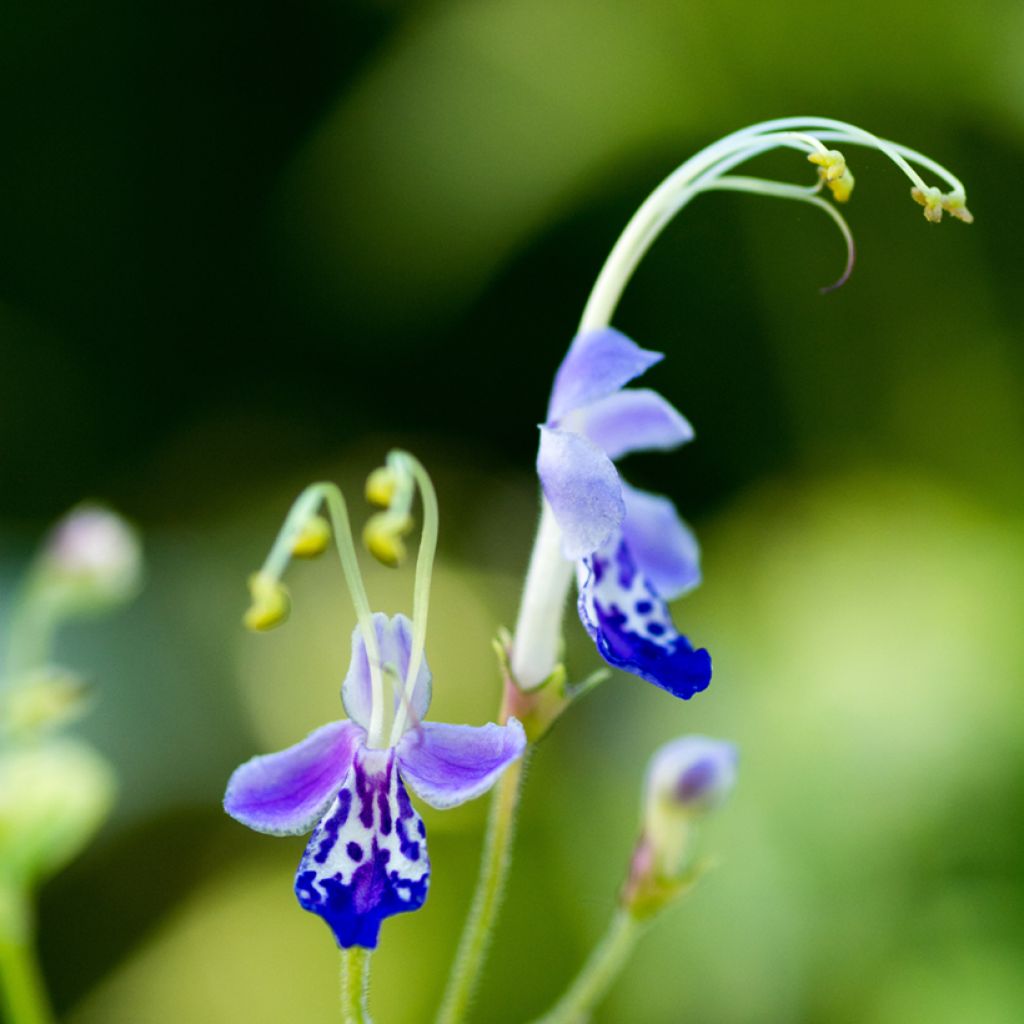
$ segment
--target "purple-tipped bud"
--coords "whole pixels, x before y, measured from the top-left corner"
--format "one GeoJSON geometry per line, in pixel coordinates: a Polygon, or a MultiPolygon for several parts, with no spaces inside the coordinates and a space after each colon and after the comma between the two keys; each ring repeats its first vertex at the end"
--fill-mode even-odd
{"type": "Polygon", "coordinates": [[[686,736],[667,743],[657,751],[650,762],[646,786],[646,803],[650,815],[652,804],[666,805],[666,809],[678,809],[690,816],[702,815],[718,807],[727,797],[735,784],[738,754],[733,744],[700,736],[686,736]]]}
{"type": "Polygon", "coordinates": [[[701,871],[695,864],[692,849],[695,823],[724,802],[735,784],[738,755],[733,744],[700,736],[686,736],[667,743],[656,751],[650,762],[645,784],[643,828],[632,858],[629,876],[622,893],[623,904],[637,917],[649,916],[674,900],[694,882],[701,871]]]}

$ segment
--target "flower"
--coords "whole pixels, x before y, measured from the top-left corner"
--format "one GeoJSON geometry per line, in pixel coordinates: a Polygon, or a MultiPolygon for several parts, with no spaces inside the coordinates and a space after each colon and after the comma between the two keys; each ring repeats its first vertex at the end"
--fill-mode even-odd
{"type": "Polygon", "coordinates": [[[738,752],[732,743],[697,735],[687,735],[663,744],[650,758],[644,785],[642,830],[633,852],[628,879],[621,894],[623,904],[635,917],[650,917],[693,887],[707,866],[694,858],[694,842],[699,823],[726,801],[736,783],[738,752]]]}
{"type": "Polygon", "coordinates": [[[53,579],[88,592],[98,602],[118,603],[136,590],[141,573],[141,550],[137,534],[127,522],[114,512],[102,506],[91,504],[82,504],[67,514],[54,528],[42,552],[42,566],[53,579]]]}
{"type": "Polygon", "coordinates": [[[342,687],[342,700],[350,720],[327,723],[298,744],[277,753],[253,758],[234,771],[223,802],[227,813],[252,829],[274,835],[312,834],[297,870],[295,889],[301,907],[323,917],[341,947],[375,948],[383,918],[422,907],[426,898],[430,874],[425,825],[412,804],[405,785],[431,806],[443,810],[484,794],[526,747],[522,726],[513,718],[504,726],[490,723],[481,727],[422,722],[431,699],[431,673],[422,659],[406,706],[400,697],[409,669],[413,638],[412,624],[403,614],[390,618],[380,613],[372,616],[380,667],[397,685],[391,708],[399,734],[387,747],[368,746],[368,731],[374,706],[371,660],[360,628],[353,632],[351,665],[342,687]]]}
{"type": "Polygon", "coordinates": [[[631,672],[685,700],[708,687],[711,676],[711,658],[705,649],[696,650],[673,625],[666,604],[700,582],[699,552],[696,540],[668,498],[631,488],[620,476],[613,461],[633,451],[674,448],[693,438],[692,426],[667,400],[652,390],[623,387],[663,358],[662,354],[645,350],[611,327],[578,334],[556,374],[536,464],[544,494],[561,531],[563,556],[576,562],[580,617],[602,657],[613,666],[631,672]]]}

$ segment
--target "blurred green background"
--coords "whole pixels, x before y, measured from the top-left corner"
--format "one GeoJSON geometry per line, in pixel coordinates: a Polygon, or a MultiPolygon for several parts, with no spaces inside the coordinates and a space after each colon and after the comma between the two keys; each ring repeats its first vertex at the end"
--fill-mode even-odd
{"type": "MultiPolygon", "coordinates": [[[[716,657],[713,688],[685,706],[624,675],[597,690],[536,755],[524,804],[515,872],[476,1019],[501,1024],[535,1015],[559,992],[605,924],[635,833],[642,766],[656,743],[689,730],[735,739],[743,750],[740,788],[703,838],[720,867],[648,937],[596,1022],[1010,1023],[1024,1019],[1024,690],[1024,429],[1021,285],[1024,211],[1015,196],[1024,157],[1024,10],[1018,0],[912,5],[626,0],[302,0],[289,4],[8,1],[1,12],[4,153],[0,166],[0,555],[4,600],[45,526],[81,497],[104,497],[139,522],[147,542],[148,587],[130,610],[64,634],[60,657],[96,678],[99,705],[79,730],[114,760],[122,783],[118,813],[96,844],[41,894],[42,957],[56,1003],[71,1024],[335,1021],[337,958],[325,926],[297,908],[289,886],[303,842],[255,836],[221,815],[219,800],[233,765],[335,718],[353,618],[333,565],[300,566],[290,575],[297,611],[287,629],[263,638],[241,631],[245,575],[258,565],[292,497],[307,480],[329,474],[354,490],[393,442],[413,448],[434,472],[442,501],[441,548],[429,642],[437,718],[481,723],[495,714],[499,688],[488,639],[513,619],[538,499],[532,459],[550,382],[600,264],[637,203],[679,161],[720,135],[758,119],[799,113],[841,117],[929,153],[964,178],[976,225],[927,225],[899,173],[876,154],[848,152],[858,185],[848,215],[858,239],[858,266],[844,290],[817,294],[842,268],[841,240],[815,211],[732,194],[701,197],[659,241],[624,297],[616,325],[669,358],[649,379],[694,421],[699,439],[682,453],[631,459],[631,481],[673,495],[704,543],[705,585],[675,608],[677,621],[716,657]]],[[[426,909],[385,924],[372,1003],[381,1022],[429,1021],[468,900],[486,803],[427,817],[435,879],[426,909]]],[[[390,612],[409,608],[411,574],[369,570],[374,603],[390,612]]],[[[570,618],[569,666],[581,678],[597,660],[570,618]]],[[[810,170],[796,155],[768,169],[804,181],[810,170]]]]}

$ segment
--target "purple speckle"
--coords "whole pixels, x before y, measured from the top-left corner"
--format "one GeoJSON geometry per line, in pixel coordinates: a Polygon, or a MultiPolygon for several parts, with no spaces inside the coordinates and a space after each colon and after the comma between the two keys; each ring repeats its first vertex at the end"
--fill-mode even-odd
{"type": "Polygon", "coordinates": [[[618,570],[618,585],[626,590],[631,589],[636,570],[628,548],[624,541],[621,542],[616,550],[615,559],[618,570]]]}
{"type": "Polygon", "coordinates": [[[646,629],[649,634],[656,637],[664,635],[666,631],[665,625],[655,622],[647,623],[646,629]]]}
{"type": "Polygon", "coordinates": [[[349,841],[346,847],[346,851],[350,859],[358,863],[363,859],[363,850],[359,843],[353,841],[349,841]]]}
{"type": "Polygon", "coordinates": [[[652,612],[653,608],[653,604],[651,601],[644,599],[636,602],[635,607],[636,612],[641,615],[646,615],[652,612]]]}
{"type": "MultiPolygon", "coordinates": [[[[380,814],[380,832],[385,836],[389,835],[392,830],[392,821],[391,810],[386,790],[383,785],[377,792],[377,801],[380,814]]],[[[386,775],[384,781],[386,785],[386,775]]]]}
{"type": "Polygon", "coordinates": [[[675,790],[677,799],[684,804],[698,800],[708,788],[716,782],[719,768],[718,764],[711,758],[703,758],[692,765],[685,771],[679,779],[675,790]]]}

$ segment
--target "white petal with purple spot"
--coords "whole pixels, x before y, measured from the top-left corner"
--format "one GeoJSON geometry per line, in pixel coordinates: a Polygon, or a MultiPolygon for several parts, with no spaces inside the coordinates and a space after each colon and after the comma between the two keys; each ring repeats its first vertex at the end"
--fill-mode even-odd
{"type": "Polygon", "coordinates": [[[375,948],[383,918],[418,909],[426,899],[430,873],[423,822],[413,807],[398,773],[394,749],[363,749],[358,750],[353,765],[328,812],[315,829],[298,868],[295,889],[300,905],[327,921],[340,947],[375,948]]]}
{"type": "Polygon", "coordinates": [[[711,675],[711,660],[706,650],[694,650],[688,639],[676,630],[665,604],[652,584],[637,567],[621,533],[580,562],[578,572],[579,594],[578,608],[581,620],[594,640],[601,655],[609,664],[637,675],[686,700],[709,685],[711,675]]]}

